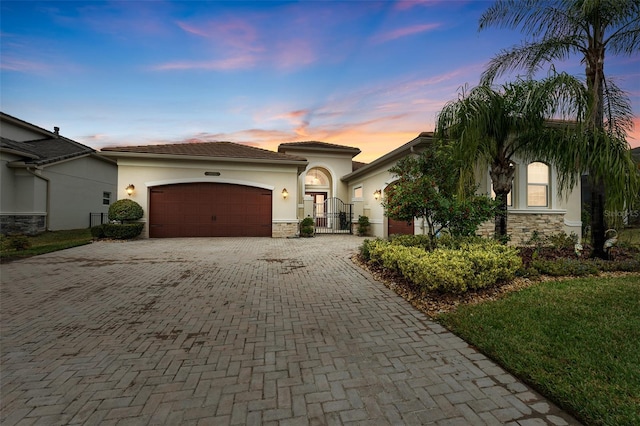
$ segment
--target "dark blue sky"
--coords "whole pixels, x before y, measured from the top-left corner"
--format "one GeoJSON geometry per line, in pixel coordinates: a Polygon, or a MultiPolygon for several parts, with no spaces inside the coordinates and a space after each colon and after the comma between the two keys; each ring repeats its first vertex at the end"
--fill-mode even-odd
{"type": "MultiPolygon", "coordinates": [[[[61,127],[62,134],[98,149],[105,146],[193,141],[227,140],[275,149],[280,142],[316,140],[359,147],[363,152],[357,159],[367,162],[415,137],[419,132],[433,130],[435,117],[445,102],[456,98],[460,87],[476,85],[487,61],[501,49],[519,43],[522,35],[510,30],[477,31],[478,16],[491,4],[487,1],[422,1],[374,2],[370,1],[230,2],[182,1],[47,2],[1,1],[1,111],[46,128],[61,127]]],[[[606,69],[631,96],[636,117],[640,116],[640,58],[608,58],[606,69]]],[[[578,58],[556,67],[582,77],[584,72],[578,58]]],[[[631,143],[640,146],[639,119],[631,143]]]]}

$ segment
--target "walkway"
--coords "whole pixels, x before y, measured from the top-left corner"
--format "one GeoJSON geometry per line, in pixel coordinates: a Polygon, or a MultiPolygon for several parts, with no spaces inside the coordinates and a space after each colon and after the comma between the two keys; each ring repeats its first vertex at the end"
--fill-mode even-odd
{"type": "Polygon", "coordinates": [[[225,238],[139,240],[131,242],[102,242],[1,265],[1,402],[0,425],[20,424],[159,425],[330,425],[337,424],[390,425],[576,424],[572,419],[442,327],[433,323],[349,260],[363,239],[354,236],[319,236],[313,239],[225,238]]]}

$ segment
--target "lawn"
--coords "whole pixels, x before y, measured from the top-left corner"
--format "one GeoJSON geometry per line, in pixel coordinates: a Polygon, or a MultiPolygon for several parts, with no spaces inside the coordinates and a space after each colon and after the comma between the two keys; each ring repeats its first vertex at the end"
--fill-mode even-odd
{"type": "Polygon", "coordinates": [[[621,277],[599,277],[543,282],[495,301],[463,306],[452,312],[440,315],[438,320],[517,376],[521,378],[586,424],[601,425],[640,425],[640,275],[621,277]]]}
{"type": "Polygon", "coordinates": [[[2,237],[0,240],[0,260],[5,261],[18,259],[51,252],[82,245],[90,243],[93,240],[89,229],[78,229],[76,230],[50,231],[31,237],[27,237],[30,246],[22,250],[16,250],[11,247],[11,237],[2,237]]]}

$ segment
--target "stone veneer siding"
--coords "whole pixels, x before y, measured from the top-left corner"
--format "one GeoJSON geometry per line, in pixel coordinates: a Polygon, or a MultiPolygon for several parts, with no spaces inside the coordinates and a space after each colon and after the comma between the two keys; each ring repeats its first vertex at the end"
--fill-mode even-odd
{"type": "Polygon", "coordinates": [[[285,223],[272,223],[272,238],[280,238],[293,237],[297,235],[298,231],[298,222],[289,222],[285,223]]]}
{"type": "MultiPolygon", "coordinates": [[[[510,238],[510,244],[515,245],[521,245],[531,239],[534,231],[537,231],[540,236],[547,236],[564,232],[564,213],[509,213],[507,221],[507,231],[510,238]]],[[[482,236],[487,237],[493,236],[494,228],[494,221],[489,221],[480,226],[477,233],[482,236]]]]}
{"type": "Polygon", "coordinates": [[[46,231],[46,215],[0,215],[0,233],[4,235],[16,233],[28,235],[35,235],[40,233],[46,231]]]}

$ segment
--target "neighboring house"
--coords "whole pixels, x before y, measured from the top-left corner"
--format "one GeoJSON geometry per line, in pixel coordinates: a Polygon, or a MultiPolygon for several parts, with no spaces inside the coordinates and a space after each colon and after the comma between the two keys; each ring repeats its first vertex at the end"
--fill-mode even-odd
{"type": "MultiPolygon", "coordinates": [[[[400,159],[409,155],[418,155],[433,137],[433,133],[421,133],[418,137],[368,164],[352,161],[361,152],[358,148],[313,141],[281,144],[276,152],[229,142],[115,147],[102,149],[102,154],[118,161],[118,198],[130,198],[141,204],[145,212],[146,236],[156,237],[205,236],[257,236],[290,237],[296,235],[298,222],[305,217],[314,217],[317,233],[350,233],[360,215],[368,216],[372,235],[382,237],[397,233],[422,234],[424,225],[419,217],[409,224],[388,219],[380,202],[387,188],[397,179],[389,170],[400,159]],[[126,186],[135,188],[131,196],[126,193],[126,186]]],[[[509,210],[509,229],[513,242],[521,242],[530,238],[534,230],[547,235],[563,231],[580,235],[580,192],[579,187],[565,197],[558,197],[555,171],[544,163],[515,164],[517,170],[509,210]]],[[[491,191],[488,168],[478,173],[479,191],[490,195],[491,191]]],[[[490,235],[493,231],[493,222],[482,227],[481,234],[490,235]]]]}
{"type": "Polygon", "coordinates": [[[104,157],[91,148],[61,136],[57,127],[52,132],[0,112],[0,178],[1,182],[0,205],[0,232],[33,234],[49,230],[79,229],[90,227],[90,213],[107,213],[110,202],[116,201],[117,163],[104,157]]]}

